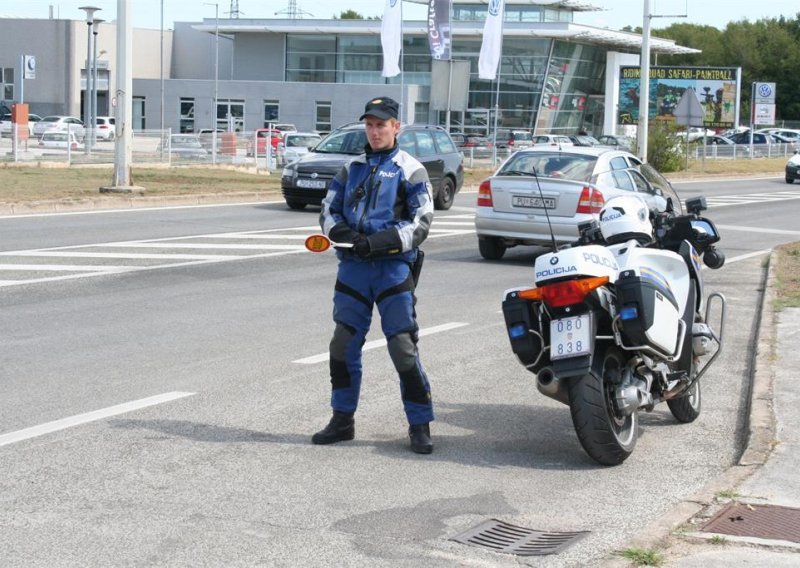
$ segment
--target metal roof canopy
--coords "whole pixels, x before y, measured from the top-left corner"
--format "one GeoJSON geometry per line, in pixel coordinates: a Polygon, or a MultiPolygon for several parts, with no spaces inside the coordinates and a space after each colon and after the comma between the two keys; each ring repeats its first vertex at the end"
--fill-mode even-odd
{"type": "MultiPolygon", "coordinates": [[[[506,6],[529,5],[556,8],[562,8],[577,12],[598,11],[603,10],[603,8],[575,0],[506,0],[506,6]]],[[[487,5],[489,0],[454,0],[454,2],[463,5],[475,4],[476,5],[487,5]]],[[[408,2],[420,4],[428,4],[429,0],[404,0],[408,2]]]]}
{"type": "MultiPolygon", "coordinates": [[[[248,33],[349,34],[358,35],[379,35],[381,22],[377,20],[279,19],[239,19],[219,20],[219,34],[248,33]]],[[[570,41],[600,45],[636,52],[641,50],[643,36],[638,34],[612,30],[565,22],[526,23],[506,22],[503,28],[504,37],[532,37],[570,41]]],[[[702,51],[678,45],[672,40],[650,37],[650,49],[652,53],[672,55],[699,53],[702,51]]],[[[483,33],[483,22],[452,22],[452,35],[481,37],[483,33]]],[[[427,21],[405,21],[403,25],[403,34],[427,36],[427,21]]],[[[193,29],[213,34],[216,27],[216,18],[205,18],[202,24],[192,25],[193,29]]]]}

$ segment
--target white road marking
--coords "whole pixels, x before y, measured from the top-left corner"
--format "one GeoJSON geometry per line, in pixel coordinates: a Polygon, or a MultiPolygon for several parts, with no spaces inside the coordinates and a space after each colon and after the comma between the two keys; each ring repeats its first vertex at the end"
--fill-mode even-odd
{"type": "Polygon", "coordinates": [[[765,255],[771,253],[771,249],[764,249],[766,250],[757,251],[750,253],[745,254],[730,258],[731,259],[726,259],[726,264],[728,264],[744,260],[751,258],[765,255]]]}
{"type": "Polygon", "coordinates": [[[775,234],[790,235],[800,235],[800,231],[785,230],[764,228],[752,227],[729,225],[717,225],[718,228],[727,230],[749,232],[775,234]]]}
{"type": "MultiPolygon", "coordinates": [[[[420,330],[418,335],[421,337],[454,329],[469,325],[468,323],[460,322],[453,322],[420,330]]],[[[293,363],[304,364],[314,364],[324,362],[329,360],[329,353],[324,353],[292,361],[293,363]]],[[[385,338],[368,342],[364,344],[362,351],[378,348],[386,345],[385,338]]]]}
{"type": "Polygon", "coordinates": [[[64,216],[125,213],[136,212],[155,212],[159,211],[201,208],[212,208],[242,206],[254,206],[272,203],[280,203],[284,199],[280,199],[251,202],[186,205],[166,206],[108,209],[56,212],[9,215],[0,216],[0,219],[11,219],[41,217],[64,216]]]}
{"type": "Polygon", "coordinates": [[[109,258],[130,259],[153,260],[223,260],[231,258],[236,255],[201,255],[174,253],[151,254],[141,253],[129,253],[115,252],[111,253],[95,252],[73,251],[44,251],[29,251],[21,254],[15,251],[9,252],[0,252],[0,256],[52,257],[69,258],[109,258]]]}
{"type": "Polygon", "coordinates": [[[124,248],[163,248],[186,249],[217,249],[250,250],[305,250],[304,245],[256,244],[240,244],[190,243],[152,242],[129,242],[125,243],[114,243],[107,245],[100,245],[106,247],[115,248],[119,247],[124,248]]]}
{"type": "Polygon", "coordinates": [[[0,270],[11,271],[47,271],[70,272],[119,272],[134,270],[135,267],[126,266],[96,265],[66,265],[44,264],[0,264],[0,270]]]}
{"type": "Polygon", "coordinates": [[[0,446],[7,445],[91,422],[152,406],[194,395],[195,393],[175,391],[117,405],[54,421],[5,434],[0,436],[0,446]]]}

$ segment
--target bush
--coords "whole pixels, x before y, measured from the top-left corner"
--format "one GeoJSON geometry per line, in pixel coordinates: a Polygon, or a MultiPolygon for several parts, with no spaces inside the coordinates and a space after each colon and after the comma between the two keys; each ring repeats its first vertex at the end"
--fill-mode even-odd
{"type": "Polygon", "coordinates": [[[648,145],[647,160],[650,165],[660,172],[664,173],[677,171],[682,168],[685,158],[684,151],[678,141],[677,126],[671,121],[654,121],[649,124],[648,137],[648,145]]]}

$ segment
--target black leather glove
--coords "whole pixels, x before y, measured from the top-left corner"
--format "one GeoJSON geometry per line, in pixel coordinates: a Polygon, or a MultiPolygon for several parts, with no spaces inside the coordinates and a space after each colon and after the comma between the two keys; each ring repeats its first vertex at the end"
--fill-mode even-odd
{"type": "Polygon", "coordinates": [[[353,246],[353,253],[358,257],[364,259],[368,258],[370,254],[371,250],[370,242],[368,237],[363,234],[359,234],[352,240],[353,246]]]}
{"type": "Polygon", "coordinates": [[[351,228],[346,222],[339,222],[329,231],[328,235],[331,240],[336,243],[352,243],[355,237],[359,235],[359,233],[351,228]]]}

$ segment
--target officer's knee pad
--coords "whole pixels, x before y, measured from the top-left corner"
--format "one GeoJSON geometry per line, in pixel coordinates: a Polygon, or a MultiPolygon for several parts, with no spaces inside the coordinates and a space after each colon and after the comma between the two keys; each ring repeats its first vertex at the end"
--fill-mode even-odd
{"type": "Polygon", "coordinates": [[[332,359],[343,361],[346,359],[346,350],[349,343],[353,338],[355,334],[352,329],[340,323],[337,323],[330,344],[330,355],[332,359]]]}
{"type": "Polygon", "coordinates": [[[416,343],[413,336],[410,332],[404,332],[392,337],[387,341],[388,351],[396,369],[401,371],[410,369],[415,366],[416,358],[416,343]]]}

